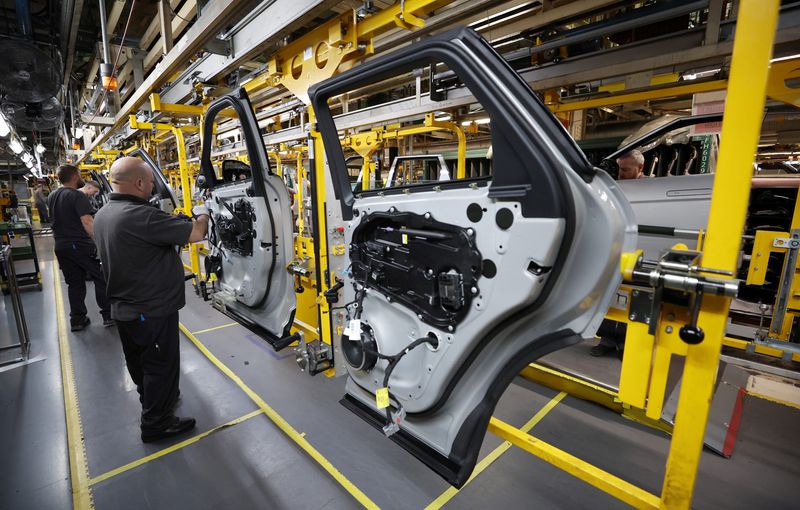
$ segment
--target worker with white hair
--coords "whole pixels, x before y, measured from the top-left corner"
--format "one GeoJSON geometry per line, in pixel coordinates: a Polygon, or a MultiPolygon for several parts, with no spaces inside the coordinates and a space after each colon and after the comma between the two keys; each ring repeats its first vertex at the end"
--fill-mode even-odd
{"type": "Polygon", "coordinates": [[[635,179],[643,177],[643,172],[645,159],[642,153],[638,150],[633,150],[618,158],[616,161],[619,168],[618,180],[635,179]]]}

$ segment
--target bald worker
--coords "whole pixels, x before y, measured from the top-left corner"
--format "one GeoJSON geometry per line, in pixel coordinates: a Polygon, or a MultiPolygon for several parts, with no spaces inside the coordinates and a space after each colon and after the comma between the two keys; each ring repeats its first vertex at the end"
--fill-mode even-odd
{"type": "Polygon", "coordinates": [[[201,241],[207,233],[209,217],[205,207],[196,208],[196,221],[188,221],[168,214],[149,204],[154,184],[154,173],[140,158],[124,157],[113,162],[110,172],[112,191],[108,203],[95,215],[94,234],[107,282],[107,293],[111,303],[112,316],[116,321],[129,373],[137,388],[142,406],[141,425],[141,440],[147,443],[180,434],[194,427],[196,419],[175,417],[174,410],[178,402],[180,369],[178,311],[185,305],[183,265],[179,253],[180,247],[188,243],[201,241]]]}

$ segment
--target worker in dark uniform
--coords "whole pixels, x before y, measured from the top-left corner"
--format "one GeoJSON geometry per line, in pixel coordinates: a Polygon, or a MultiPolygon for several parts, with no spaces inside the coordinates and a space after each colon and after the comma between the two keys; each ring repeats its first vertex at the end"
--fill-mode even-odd
{"type": "Polygon", "coordinates": [[[112,317],[116,319],[128,370],[138,390],[142,404],[141,427],[141,441],[149,442],[176,435],[195,427],[195,418],[177,418],[174,413],[179,394],[179,377],[180,369],[178,311],[185,305],[183,265],[179,253],[179,246],[202,240],[207,233],[209,217],[204,207],[197,208],[195,222],[172,216],[149,204],[148,200],[153,192],[153,172],[141,159],[124,156],[113,163],[110,174],[113,190],[109,197],[109,202],[98,211],[95,220],[96,240],[108,283],[108,294],[112,304],[112,317]]]}
{"type": "Polygon", "coordinates": [[[94,283],[96,300],[102,316],[104,326],[111,326],[115,323],[111,318],[111,308],[106,295],[106,282],[97,255],[97,250],[93,240],[93,222],[91,205],[86,195],[77,189],[84,184],[77,167],[70,165],[60,165],[57,170],[57,177],[63,186],[50,194],[48,198],[48,208],[51,215],[52,229],[55,242],[55,254],[67,285],[70,305],[71,331],[83,330],[90,322],[84,301],[86,293],[86,274],[94,283]]]}
{"type": "Polygon", "coordinates": [[[35,205],[39,213],[40,221],[41,224],[49,223],[49,217],[47,207],[47,200],[44,191],[44,187],[42,184],[38,184],[34,197],[35,201],[35,205]]]}

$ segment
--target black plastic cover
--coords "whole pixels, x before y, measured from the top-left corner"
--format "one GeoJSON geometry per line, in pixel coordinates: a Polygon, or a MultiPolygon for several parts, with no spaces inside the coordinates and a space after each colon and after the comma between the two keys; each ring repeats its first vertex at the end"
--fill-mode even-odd
{"type": "Polygon", "coordinates": [[[387,297],[410,308],[424,322],[442,329],[455,328],[468,312],[473,296],[478,293],[478,279],[481,273],[482,257],[475,244],[474,236],[461,227],[436,221],[433,217],[407,212],[375,212],[366,217],[355,230],[352,238],[350,256],[355,280],[377,290],[387,297]]]}

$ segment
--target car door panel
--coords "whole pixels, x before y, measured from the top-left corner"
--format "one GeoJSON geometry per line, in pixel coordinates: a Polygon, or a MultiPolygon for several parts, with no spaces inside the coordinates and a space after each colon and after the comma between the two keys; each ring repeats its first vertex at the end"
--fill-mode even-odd
{"type": "Polygon", "coordinates": [[[271,172],[252,109],[245,91],[241,89],[233,93],[222,97],[209,106],[204,127],[204,140],[213,140],[212,130],[216,114],[227,108],[233,108],[238,115],[250,160],[250,170],[241,172],[252,178],[230,182],[216,178],[211,161],[211,143],[204,143],[202,148],[201,171],[198,186],[207,190],[206,202],[211,218],[209,237],[212,245],[210,260],[216,260],[219,291],[214,296],[215,302],[228,312],[261,329],[264,336],[273,341],[287,336],[293,320],[296,303],[292,278],[286,269],[293,257],[293,228],[289,193],[281,177],[271,172]]]}
{"type": "Polygon", "coordinates": [[[176,209],[178,203],[175,194],[164,175],[157,164],[147,152],[141,149],[136,149],[128,155],[132,157],[137,157],[143,160],[152,169],[154,180],[154,185],[153,194],[151,199],[154,205],[158,206],[161,210],[170,214],[176,209]]]}
{"type": "Polygon", "coordinates": [[[100,190],[97,195],[90,200],[97,211],[108,202],[109,196],[112,191],[110,184],[104,175],[97,171],[92,170],[90,173],[91,178],[97,182],[100,186],[100,190]]]}
{"type": "Polygon", "coordinates": [[[543,355],[595,334],[619,282],[619,255],[635,246],[636,236],[632,209],[612,178],[593,169],[560,124],[490,46],[470,29],[460,29],[436,36],[314,86],[310,92],[344,218],[352,268],[345,275],[344,303],[359,302],[355,338],[342,338],[348,376],[344,405],[380,428],[386,426],[385,432],[455,486],[462,486],[472,472],[490,416],[502,392],[523,366],[543,355]],[[465,83],[491,118],[494,175],[490,178],[404,186],[353,194],[328,100],[353,88],[442,61],[465,83]],[[390,408],[377,409],[376,393],[389,373],[390,408]],[[415,345],[392,366],[391,356],[415,345]],[[398,433],[392,425],[400,415],[398,433]]]}

